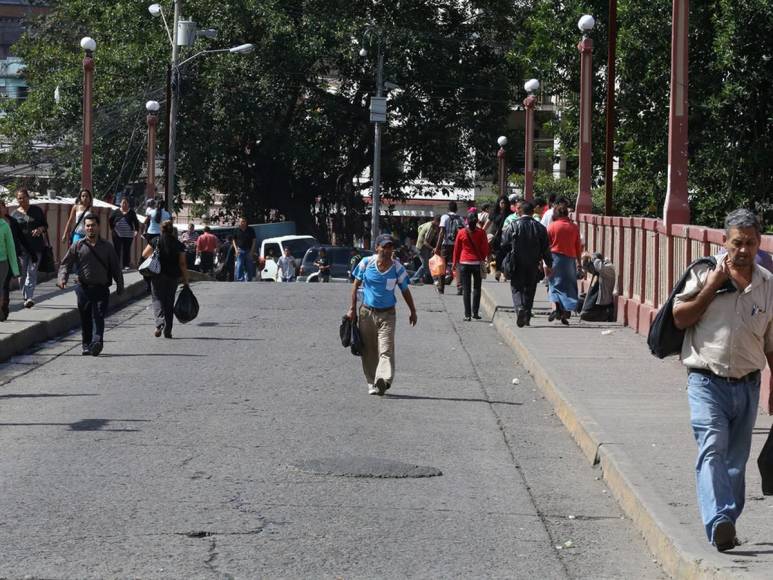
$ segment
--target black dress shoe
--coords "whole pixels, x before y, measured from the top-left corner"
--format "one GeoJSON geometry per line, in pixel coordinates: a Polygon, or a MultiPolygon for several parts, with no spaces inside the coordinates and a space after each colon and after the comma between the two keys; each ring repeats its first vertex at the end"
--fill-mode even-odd
{"type": "Polygon", "coordinates": [[[91,350],[89,346],[83,346],[82,349],[82,355],[84,356],[91,355],[91,350]]]}
{"type": "Polygon", "coordinates": [[[472,318],[476,320],[480,320],[481,318],[482,317],[478,314],[473,314],[472,318]]]}
{"type": "Polygon", "coordinates": [[[96,357],[97,356],[102,352],[103,348],[103,344],[100,340],[100,342],[96,342],[91,345],[90,349],[90,353],[91,355],[96,357]]]}
{"type": "Polygon", "coordinates": [[[548,319],[549,322],[553,322],[557,317],[558,316],[558,312],[556,309],[549,314],[548,319]]]}
{"type": "Polygon", "coordinates": [[[736,536],[736,532],[734,524],[728,520],[723,520],[715,525],[713,535],[713,540],[716,547],[719,552],[724,552],[732,549],[739,545],[736,536]]]}
{"type": "Polygon", "coordinates": [[[466,316],[462,319],[465,321],[471,321],[471,317],[466,316]]]}
{"type": "Polygon", "coordinates": [[[527,321],[527,313],[526,311],[521,309],[522,310],[518,310],[517,315],[517,319],[516,323],[519,328],[520,328],[524,327],[527,321]]]}

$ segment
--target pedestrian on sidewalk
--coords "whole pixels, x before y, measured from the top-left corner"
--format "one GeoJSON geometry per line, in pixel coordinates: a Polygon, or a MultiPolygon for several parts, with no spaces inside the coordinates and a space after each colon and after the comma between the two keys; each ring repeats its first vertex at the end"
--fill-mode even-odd
{"type": "Polygon", "coordinates": [[[587,294],[581,294],[578,309],[581,320],[595,322],[609,322],[614,321],[614,294],[617,277],[614,264],[598,252],[591,254],[583,251],[582,258],[582,266],[584,271],[592,275],[591,284],[587,294]]]}
{"type": "Polygon", "coordinates": [[[175,235],[175,229],[171,220],[166,220],[161,226],[161,234],[146,247],[143,253],[144,258],[151,256],[154,250],[158,249],[161,268],[159,274],[151,278],[151,293],[155,322],[154,336],[159,337],[163,334],[165,338],[171,339],[174,316],[174,306],[176,290],[181,278],[184,286],[189,286],[189,280],[185,245],[178,240],[175,235]]]}
{"type": "Polygon", "coordinates": [[[578,273],[582,270],[581,259],[582,246],[579,229],[569,218],[568,200],[561,198],[554,209],[553,220],[547,230],[553,262],[551,276],[549,276],[549,299],[554,304],[554,309],[549,316],[550,322],[558,318],[563,325],[568,325],[571,314],[577,308],[578,298],[578,289],[577,285],[578,273]]]}
{"type": "Polygon", "coordinates": [[[64,289],[68,281],[70,265],[76,266],[78,271],[78,281],[75,290],[82,329],[82,355],[98,356],[103,351],[104,321],[109,306],[110,288],[113,280],[117,284],[117,295],[123,294],[124,286],[123,276],[117,254],[111,244],[98,237],[99,219],[95,214],[88,214],[84,217],[86,237],[70,246],[60,265],[58,287],[64,289]]]}
{"type": "Polygon", "coordinates": [[[121,265],[124,270],[128,270],[132,267],[131,260],[131,250],[134,240],[140,229],[140,225],[138,219],[134,210],[130,208],[128,198],[123,197],[120,203],[120,207],[112,212],[109,221],[113,237],[113,244],[120,259],[121,265]]]}
{"type": "Polygon", "coordinates": [[[197,238],[195,247],[196,251],[196,257],[200,263],[199,270],[206,274],[211,274],[214,267],[214,261],[218,246],[218,240],[216,236],[212,234],[209,226],[205,226],[201,235],[197,238]]]}
{"type": "Polygon", "coordinates": [[[253,258],[256,254],[257,243],[256,236],[254,229],[248,226],[247,218],[243,217],[239,221],[239,225],[234,236],[233,247],[235,258],[235,281],[246,282],[250,282],[256,277],[256,265],[253,258]]]}
{"type": "Polygon", "coordinates": [[[20,259],[24,252],[30,252],[18,223],[9,215],[7,207],[4,200],[0,197],[0,221],[4,221],[8,224],[13,238],[16,257],[16,262],[17,270],[15,275],[12,267],[12,263],[9,262],[9,267],[6,276],[0,279],[2,286],[2,290],[0,293],[0,321],[4,321],[8,318],[10,309],[10,286],[13,279],[19,277],[19,273],[21,269],[19,265],[20,259]]]}
{"type": "Polygon", "coordinates": [[[92,213],[93,201],[93,197],[91,191],[87,189],[82,189],[75,203],[70,210],[67,221],[64,228],[61,242],[69,245],[77,242],[86,237],[85,224],[85,216],[92,213]]]}
{"type": "Polygon", "coordinates": [[[754,212],[739,208],[725,218],[726,254],[717,256],[717,267],[711,271],[706,264],[694,267],[684,288],[674,301],[673,316],[677,328],[686,330],[681,355],[682,362],[688,369],[688,395],[693,433],[698,446],[696,477],[698,501],[707,538],[721,553],[738,545],[735,526],[745,504],[745,473],[760,394],[761,371],[767,363],[773,368],[773,274],[754,263],[760,245],[762,228],[754,212]]]}
{"type": "Polygon", "coordinates": [[[44,211],[40,207],[31,205],[28,189],[22,188],[17,191],[16,196],[18,206],[11,216],[19,224],[24,241],[25,252],[21,257],[21,270],[23,282],[22,293],[25,308],[30,308],[34,307],[34,296],[38,275],[38,266],[41,260],[42,254],[47,244],[46,240],[48,225],[44,211]]]}
{"type": "Polygon", "coordinates": [[[395,352],[396,304],[395,289],[399,288],[410,310],[409,323],[414,327],[417,322],[417,314],[409,286],[408,275],[403,265],[392,259],[394,241],[390,235],[382,234],[376,240],[376,254],[363,258],[357,268],[351,294],[351,307],[346,317],[354,321],[359,287],[363,288],[363,303],[358,312],[359,320],[358,325],[362,342],[362,364],[370,395],[382,395],[391,387],[395,372],[395,352]]]}
{"type": "Polygon", "coordinates": [[[533,217],[534,207],[533,202],[525,201],[520,204],[520,218],[509,225],[502,234],[501,251],[510,255],[506,260],[503,256],[502,262],[508,265],[513,304],[517,315],[517,326],[522,327],[530,324],[535,293],[539,280],[552,274],[553,257],[550,251],[547,229],[533,217]]]}
{"type": "MultiPolygon", "coordinates": [[[[450,284],[452,279],[451,273],[452,273],[451,267],[453,259],[453,249],[457,233],[465,227],[462,217],[456,213],[458,208],[457,202],[452,200],[448,205],[449,211],[441,217],[439,225],[439,231],[438,240],[435,247],[434,253],[444,258],[446,262],[446,275],[438,277],[436,284],[437,290],[440,294],[444,294],[445,285],[450,284]]],[[[463,294],[461,280],[457,277],[456,283],[458,296],[463,294]]]]}
{"type": "Polygon", "coordinates": [[[464,321],[469,321],[473,318],[480,320],[479,310],[481,294],[481,268],[486,268],[490,250],[485,231],[478,226],[478,211],[473,207],[468,210],[466,225],[457,235],[454,247],[452,268],[456,273],[457,279],[461,279],[463,291],[464,321]]]}
{"type": "Polygon", "coordinates": [[[145,232],[144,236],[147,242],[150,244],[152,240],[160,236],[161,232],[161,224],[168,220],[172,220],[172,215],[165,209],[165,202],[162,198],[155,202],[155,207],[148,209],[146,214],[147,218],[145,224],[145,232]]]}
{"type": "MultiPolygon", "coordinates": [[[[18,277],[20,273],[18,260],[16,252],[16,245],[10,224],[5,217],[6,210],[4,201],[0,199],[0,279],[5,289],[5,283],[7,279],[9,284],[12,277],[18,277]]],[[[9,311],[9,296],[4,290],[0,310],[0,321],[6,321],[9,311]]]]}
{"type": "MultiPolygon", "coordinates": [[[[499,255],[501,244],[501,235],[504,228],[504,222],[510,213],[509,203],[507,198],[503,196],[498,199],[492,215],[489,222],[489,226],[487,230],[487,236],[492,252],[495,257],[499,255]]],[[[501,263],[495,260],[495,278],[497,282],[501,279],[501,263]]]]}
{"type": "Polygon", "coordinates": [[[541,222],[544,227],[547,228],[549,227],[553,220],[554,212],[558,197],[555,193],[550,193],[548,199],[547,208],[544,212],[541,217],[541,222]]]}

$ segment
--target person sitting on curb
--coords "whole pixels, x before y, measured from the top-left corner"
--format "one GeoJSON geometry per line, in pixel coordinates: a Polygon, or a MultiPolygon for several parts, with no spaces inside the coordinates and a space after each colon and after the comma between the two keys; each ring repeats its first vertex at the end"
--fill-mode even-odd
{"type": "Polygon", "coordinates": [[[768,364],[773,368],[773,274],[754,263],[761,241],[761,225],[754,213],[743,208],[728,214],[725,221],[726,254],[718,257],[715,270],[704,264],[694,266],[682,292],[676,295],[672,311],[676,328],[686,330],[681,353],[682,362],[688,369],[688,395],[693,433],[698,446],[696,469],[698,504],[708,540],[722,553],[737,546],[736,524],[745,504],[745,474],[760,395],[761,370],[768,364]]]}

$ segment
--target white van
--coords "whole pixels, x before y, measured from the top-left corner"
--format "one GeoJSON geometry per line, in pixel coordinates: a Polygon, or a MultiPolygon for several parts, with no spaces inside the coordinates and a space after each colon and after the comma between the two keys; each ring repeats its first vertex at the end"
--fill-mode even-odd
{"type": "Polygon", "coordinates": [[[303,235],[288,235],[266,239],[261,242],[260,253],[261,272],[260,275],[260,280],[278,281],[278,268],[276,262],[283,254],[285,248],[289,248],[291,254],[295,259],[299,267],[305,254],[308,249],[319,245],[319,243],[313,236],[303,235]]]}

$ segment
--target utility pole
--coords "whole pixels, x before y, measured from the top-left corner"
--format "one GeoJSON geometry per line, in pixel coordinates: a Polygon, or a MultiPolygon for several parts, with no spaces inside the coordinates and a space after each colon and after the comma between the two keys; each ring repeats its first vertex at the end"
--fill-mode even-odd
{"type": "Polygon", "coordinates": [[[383,73],[384,56],[380,37],[379,39],[376,78],[376,96],[371,99],[370,118],[375,125],[374,134],[374,148],[372,200],[371,235],[371,246],[375,250],[376,242],[380,229],[379,225],[380,215],[380,190],[381,168],[381,147],[382,131],[381,124],[386,121],[386,99],[383,95],[384,90],[383,73]]]}
{"type": "Polygon", "coordinates": [[[81,189],[86,189],[93,193],[92,186],[92,164],[93,142],[93,93],[94,63],[93,54],[96,48],[96,42],[91,37],[84,37],[80,42],[85,54],[82,64],[83,68],[83,123],[81,189]]]}
{"type": "Polygon", "coordinates": [[[182,9],[182,0],[174,0],[174,14],[171,71],[171,91],[169,96],[168,155],[168,161],[165,197],[167,211],[171,213],[175,190],[176,180],[176,122],[178,106],[179,77],[178,63],[179,59],[178,32],[182,9]]]}

